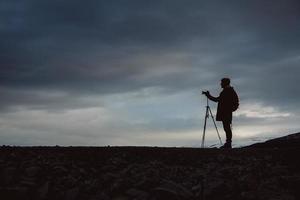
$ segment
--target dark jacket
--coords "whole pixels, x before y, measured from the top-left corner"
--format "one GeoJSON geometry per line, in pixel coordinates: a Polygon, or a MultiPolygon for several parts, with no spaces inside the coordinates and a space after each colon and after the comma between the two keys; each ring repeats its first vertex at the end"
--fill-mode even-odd
{"type": "Polygon", "coordinates": [[[228,88],[224,88],[222,92],[220,93],[219,97],[214,97],[209,94],[210,95],[207,95],[208,98],[213,101],[218,102],[217,112],[216,119],[218,121],[227,121],[232,122],[232,116],[233,100],[237,95],[233,87],[226,87],[228,88]]]}

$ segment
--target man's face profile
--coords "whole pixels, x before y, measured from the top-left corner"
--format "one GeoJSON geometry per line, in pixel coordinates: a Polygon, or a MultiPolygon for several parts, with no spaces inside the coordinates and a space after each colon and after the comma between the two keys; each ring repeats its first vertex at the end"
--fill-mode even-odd
{"type": "Polygon", "coordinates": [[[225,88],[226,85],[222,80],[220,84],[221,86],[221,88],[225,88]]]}

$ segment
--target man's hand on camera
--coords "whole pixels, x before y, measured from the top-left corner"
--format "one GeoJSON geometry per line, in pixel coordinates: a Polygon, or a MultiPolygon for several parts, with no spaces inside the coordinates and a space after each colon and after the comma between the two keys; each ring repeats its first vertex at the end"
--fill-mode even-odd
{"type": "Polygon", "coordinates": [[[209,91],[203,91],[202,93],[207,96],[210,95],[209,91]]]}

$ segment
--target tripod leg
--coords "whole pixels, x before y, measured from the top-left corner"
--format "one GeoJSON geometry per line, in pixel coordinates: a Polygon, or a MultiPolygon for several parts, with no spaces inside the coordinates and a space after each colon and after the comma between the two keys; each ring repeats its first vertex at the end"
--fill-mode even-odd
{"type": "Polygon", "coordinates": [[[218,131],[218,129],[215,122],[213,115],[210,108],[208,106],[208,109],[210,113],[212,119],[217,132],[218,137],[221,145],[222,145],[222,141],[220,135],[218,131]]]}
{"type": "Polygon", "coordinates": [[[201,148],[204,148],[205,135],[206,127],[207,120],[209,112],[208,114],[208,107],[206,107],[206,111],[204,125],[203,133],[202,140],[201,148]]]}

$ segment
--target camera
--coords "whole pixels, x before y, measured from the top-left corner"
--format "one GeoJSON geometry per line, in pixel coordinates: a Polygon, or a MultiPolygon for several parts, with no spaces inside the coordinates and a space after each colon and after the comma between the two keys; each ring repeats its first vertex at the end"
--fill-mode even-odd
{"type": "Polygon", "coordinates": [[[208,93],[208,91],[202,91],[203,96],[204,95],[207,95],[208,93]]]}

